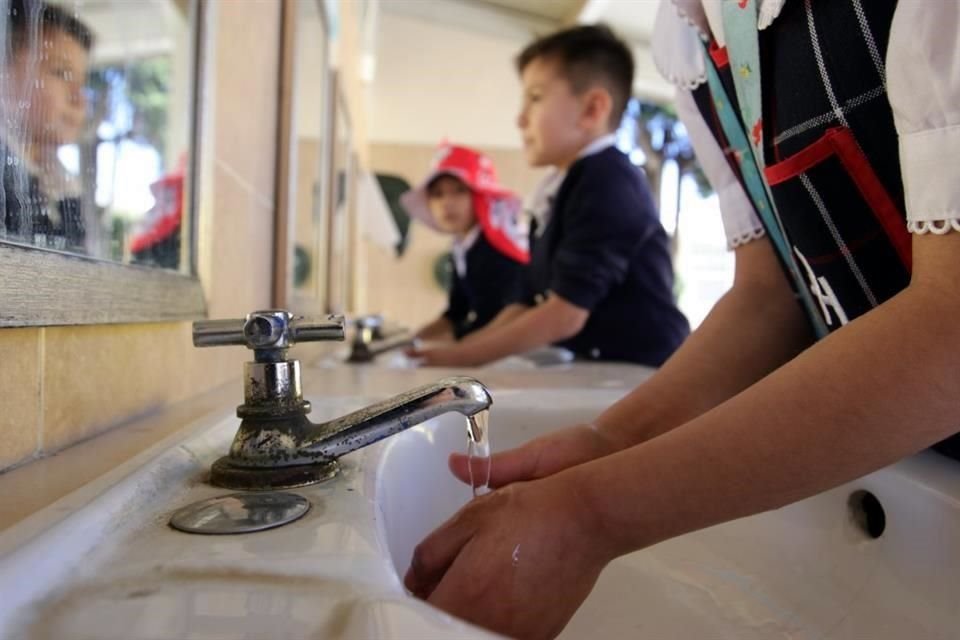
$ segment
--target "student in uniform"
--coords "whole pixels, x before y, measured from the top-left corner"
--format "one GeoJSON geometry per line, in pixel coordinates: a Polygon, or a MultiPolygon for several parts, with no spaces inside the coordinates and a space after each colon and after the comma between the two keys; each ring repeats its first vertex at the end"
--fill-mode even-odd
{"type": "MultiPolygon", "coordinates": [[[[493,458],[491,485],[500,488],[471,502],[417,547],[405,583],[415,594],[460,617],[514,638],[548,638],[557,635],[590,591],[603,567],[617,557],[684,533],[789,504],[867,474],[955,434],[960,424],[960,67],[960,3],[953,0],[663,0],[657,22],[654,53],[662,72],[678,86],[678,105],[704,169],[719,194],[728,239],[736,254],[735,283],[685,345],[651,378],[588,425],[568,427],[493,458]],[[515,548],[521,548],[520,563],[511,562],[515,548]]],[[[465,458],[456,455],[450,462],[458,478],[467,479],[465,458]]]]}
{"type": "Polygon", "coordinates": [[[631,95],[634,65],[630,50],[606,26],[583,26],[555,33],[531,44],[516,58],[525,96],[518,122],[528,162],[533,166],[553,168],[533,199],[532,259],[526,274],[524,294],[517,304],[507,307],[488,328],[458,345],[424,350],[417,353],[430,366],[473,366],[550,344],[565,347],[581,359],[626,362],[659,367],[690,333],[687,321],[676,305],[673,292],[674,276],[665,234],[643,175],[615,145],[615,134],[631,95]]]}
{"type": "Polygon", "coordinates": [[[426,342],[454,342],[487,325],[506,306],[519,297],[523,267],[529,260],[527,240],[521,222],[521,201],[517,196],[497,183],[495,167],[489,157],[465,146],[442,144],[439,149],[430,173],[419,186],[401,195],[401,203],[410,215],[435,231],[454,236],[451,254],[452,280],[447,310],[416,333],[416,338],[426,342]]]}
{"type": "Polygon", "coordinates": [[[86,102],[83,94],[93,37],[88,27],[58,6],[33,0],[11,0],[8,10],[8,50],[5,54],[0,125],[0,161],[2,165],[3,189],[0,193],[0,237],[43,247],[85,252],[85,226],[80,204],[81,198],[79,180],[65,169],[56,154],[60,146],[77,141],[86,117],[86,102]]]}

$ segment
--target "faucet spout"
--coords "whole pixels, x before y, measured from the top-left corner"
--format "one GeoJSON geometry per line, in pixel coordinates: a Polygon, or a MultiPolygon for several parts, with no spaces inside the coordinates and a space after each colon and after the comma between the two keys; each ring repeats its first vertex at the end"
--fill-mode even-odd
{"type": "Polygon", "coordinates": [[[409,331],[401,330],[384,336],[385,337],[367,342],[356,341],[353,345],[347,361],[353,363],[367,363],[372,361],[378,356],[387,352],[412,346],[416,342],[413,336],[409,331]]]}
{"type": "Polygon", "coordinates": [[[488,409],[492,403],[490,394],[483,384],[472,378],[461,376],[446,378],[401,394],[317,426],[317,435],[304,444],[303,453],[316,458],[334,459],[417,425],[444,413],[456,412],[468,417],[488,409]]]}
{"type": "Polygon", "coordinates": [[[354,321],[355,329],[350,353],[346,361],[353,363],[365,363],[373,361],[378,355],[392,350],[411,346],[415,341],[414,335],[408,330],[398,327],[390,327],[386,325],[382,317],[378,315],[368,315],[359,317],[354,321]]]}
{"type": "Polygon", "coordinates": [[[214,465],[212,479],[215,484],[232,488],[274,488],[304,485],[331,477],[335,474],[339,457],[405,430],[444,413],[456,412],[468,417],[488,409],[493,400],[484,385],[471,377],[455,376],[422,386],[318,425],[306,419],[309,403],[299,411],[283,410],[281,415],[245,415],[228,454],[214,465]]]}

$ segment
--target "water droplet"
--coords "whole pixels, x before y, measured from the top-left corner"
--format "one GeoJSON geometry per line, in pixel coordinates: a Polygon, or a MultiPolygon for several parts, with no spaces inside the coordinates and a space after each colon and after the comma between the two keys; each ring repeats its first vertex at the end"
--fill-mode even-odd
{"type": "Polygon", "coordinates": [[[519,560],[520,544],[517,544],[512,553],[512,566],[517,567],[519,564],[519,560]]]}

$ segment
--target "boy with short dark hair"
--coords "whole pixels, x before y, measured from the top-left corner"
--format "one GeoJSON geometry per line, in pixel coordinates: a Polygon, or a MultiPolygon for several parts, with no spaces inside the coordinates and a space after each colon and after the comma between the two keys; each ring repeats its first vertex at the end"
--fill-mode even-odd
{"type": "Polygon", "coordinates": [[[86,103],[83,93],[93,36],[88,27],[61,7],[36,0],[11,0],[8,12],[8,51],[4,60],[5,78],[2,89],[3,124],[0,130],[0,160],[3,164],[3,183],[0,224],[1,235],[36,245],[59,249],[84,250],[85,228],[80,205],[80,184],[64,168],[57,156],[58,148],[79,138],[86,116],[86,103]]]}
{"type": "Polygon", "coordinates": [[[476,365],[549,344],[566,347],[582,358],[660,366],[690,333],[687,321],[677,308],[673,296],[673,272],[666,238],[646,183],[638,169],[615,146],[615,133],[631,95],[634,66],[630,49],[605,26],[579,26],[537,40],[521,52],[516,61],[524,89],[524,102],[518,121],[528,162],[533,166],[550,166],[555,168],[534,197],[532,251],[523,300],[505,309],[491,325],[456,346],[419,352],[427,364],[452,366],[476,365]]]}

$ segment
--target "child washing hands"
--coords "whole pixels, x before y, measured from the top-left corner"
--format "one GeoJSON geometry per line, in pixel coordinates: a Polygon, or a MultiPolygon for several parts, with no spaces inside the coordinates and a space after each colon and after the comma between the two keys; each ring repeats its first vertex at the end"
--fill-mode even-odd
{"type": "MultiPolygon", "coordinates": [[[[498,184],[495,168],[489,157],[466,146],[442,144],[429,174],[418,187],[401,195],[401,203],[410,215],[433,230],[453,236],[451,259],[453,268],[447,310],[416,333],[417,342],[454,342],[487,325],[509,303],[519,297],[523,266],[529,259],[526,236],[520,219],[521,201],[516,195],[498,184]]],[[[414,348],[407,355],[417,355],[414,348]]]]}
{"type": "Polygon", "coordinates": [[[553,169],[538,191],[532,246],[530,264],[525,272],[523,293],[486,328],[460,343],[417,352],[424,364],[438,366],[475,366],[549,345],[564,347],[581,359],[626,362],[659,367],[689,335],[689,324],[674,302],[674,275],[666,237],[644,176],[616,146],[616,133],[631,94],[635,67],[629,47],[606,27],[582,26],[547,37],[526,48],[516,60],[524,97],[517,121],[529,165],[553,169]]]}

